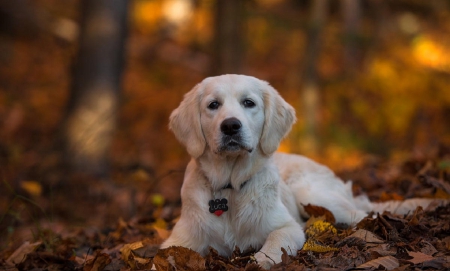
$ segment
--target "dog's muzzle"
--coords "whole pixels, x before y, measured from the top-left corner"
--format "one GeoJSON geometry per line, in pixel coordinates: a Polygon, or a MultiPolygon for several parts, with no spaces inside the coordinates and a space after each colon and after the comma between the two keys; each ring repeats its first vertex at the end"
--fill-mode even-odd
{"type": "Polygon", "coordinates": [[[252,148],[249,147],[243,142],[241,134],[242,123],[236,118],[232,117],[233,118],[228,118],[223,121],[220,126],[220,129],[222,133],[222,137],[221,144],[219,148],[219,152],[234,152],[239,150],[244,149],[249,152],[252,152],[252,148]]]}

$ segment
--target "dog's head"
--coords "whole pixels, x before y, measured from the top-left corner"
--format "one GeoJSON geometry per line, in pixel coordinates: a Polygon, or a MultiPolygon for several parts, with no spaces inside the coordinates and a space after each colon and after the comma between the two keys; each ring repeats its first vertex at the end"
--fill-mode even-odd
{"type": "Polygon", "coordinates": [[[172,112],[169,126],[179,141],[186,146],[188,153],[195,158],[199,158],[207,149],[219,155],[237,155],[243,153],[251,153],[256,148],[260,148],[263,154],[269,155],[276,151],[282,138],[290,131],[292,125],[295,121],[295,111],[278,93],[275,89],[266,82],[249,76],[239,75],[224,75],[205,79],[186,94],[179,107],[172,112]]]}

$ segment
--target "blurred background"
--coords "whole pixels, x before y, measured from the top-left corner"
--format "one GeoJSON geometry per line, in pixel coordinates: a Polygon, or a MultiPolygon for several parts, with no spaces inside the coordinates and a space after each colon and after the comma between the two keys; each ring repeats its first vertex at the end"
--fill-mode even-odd
{"type": "Polygon", "coordinates": [[[101,214],[109,212],[110,217],[141,215],[151,206],[166,204],[179,205],[179,191],[185,166],[190,158],[168,129],[168,117],[189,90],[205,77],[227,73],[237,73],[255,76],[272,84],[297,111],[298,121],[288,138],[280,145],[280,150],[307,155],[339,171],[357,168],[370,161],[385,159],[400,161],[411,155],[424,156],[437,151],[440,144],[448,144],[450,140],[450,0],[423,1],[419,0],[214,0],[6,0],[0,2],[0,191],[1,226],[2,234],[14,234],[19,226],[43,216],[75,220],[80,223],[95,216],[99,223],[108,223],[101,214]],[[100,205],[109,200],[117,205],[100,205]]]}

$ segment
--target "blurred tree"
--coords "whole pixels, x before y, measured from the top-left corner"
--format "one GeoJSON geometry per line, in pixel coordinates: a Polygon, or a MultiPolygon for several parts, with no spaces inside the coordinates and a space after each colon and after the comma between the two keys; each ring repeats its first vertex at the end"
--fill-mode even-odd
{"type": "Polygon", "coordinates": [[[15,1],[0,1],[0,32],[15,35],[29,36],[35,34],[40,27],[42,27],[42,22],[36,14],[35,9],[37,8],[34,3],[27,0],[19,0],[15,1]]]}
{"type": "Polygon", "coordinates": [[[245,1],[239,0],[216,0],[215,13],[215,26],[214,49],[214,53],[211,69],[214,75],[217,75],[229,73],[239,73],[241,69],[242,61],[243,9],[245,1]]]}
{"type": "Polygon", "coordinates": [[[352,75],[359,69],[359,63],[361,56],[361,51],[358,45],[359,33],[360,18],[361,8],[361,4],[359,0],[342,0],[342,9],[344,21],[344,65],[346,72],[352,75]]]}
{"type": "Polygon", "coordinates": [[[82,16],[78,55],[74,65],[70,96],[68,102],[66,115],[63,121],[63,145],[66,162],[75,170],[102,176],[106,175],[108,170],[108,154],[113,132],[116,126],[116,119],[121,83],[121,76],[124,64],[124,48],[127,29],[127,22],[128,0],[83,0],[81,8],[82,16]]]}
{"type": "Polygon", "coordinates": [[[328,0],[317,0],[312,1],[311,10],[311,15],[307,35],[307,42],[303,64],[304,64],[302,78],[303,85],[302,90],[302,97],[303,111],[305,122],[306,139],[308,143],[308,150],[310,153],[314,153],[318,151],[318,145],[317,120],[319,113],[319,82],[317,72],[317,62],[321,48],[321,32],[326,20],[328,5],[328,0]]]}

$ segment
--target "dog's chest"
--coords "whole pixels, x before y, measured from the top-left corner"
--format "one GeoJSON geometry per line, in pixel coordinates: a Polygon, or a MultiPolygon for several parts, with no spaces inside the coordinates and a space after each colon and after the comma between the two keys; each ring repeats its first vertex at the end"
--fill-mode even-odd
{"type": "Polygon", "coordinates": [[[265,222],[275,200],[271,200],[271,197],[276,197],[276,191],[269,190],[263,191],[249,184],[248,187],[243,187],[240,191],[232,189],[226,189],[215,195],[218,200],[226,199],[228,207],[227,211],[218,216],[213,213],[209,215],[208,232],[212,232],[211,239],[212,245],[220,254],[229,255],[237,245],[241,250],[246,250],[250,248],[259,249],[264,243],[268,235],[273,229],[265,222]]]}

